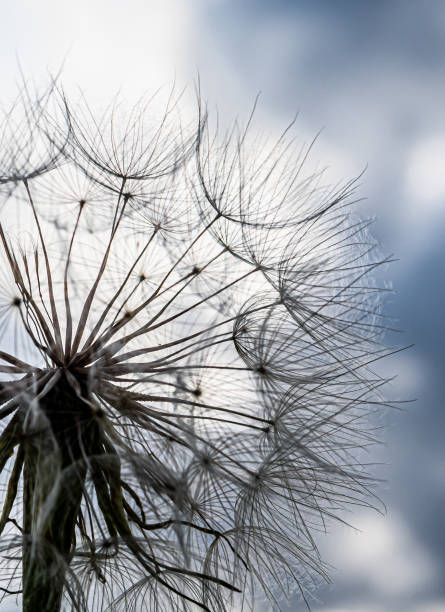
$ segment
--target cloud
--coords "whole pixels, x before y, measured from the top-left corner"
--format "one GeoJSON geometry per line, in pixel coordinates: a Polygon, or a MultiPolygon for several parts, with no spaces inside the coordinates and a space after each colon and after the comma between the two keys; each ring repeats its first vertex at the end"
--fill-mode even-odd
{"type": "Polygon", "coordinates": [[[320,609],[320,612],[383,612],[382,608],[377,606],[361,606],[360,604],[356,607],[355,603],[353,607],[346,606],[348,607],[342,607],[344,606],[332,608],[331,607],[325,608],[320,609]]]}
{"type": "Polygon", "coordinates": [[[419,140],[411,150],[408,156],[407,164],[405,170],[405,188],[408,196],[415,200],[422,202],[422,212],[431,213],[437,212],[439,206],[443,213],[445,202],[445,134],[438,134],[429,137],[425,137],[419,140]]]}
{"type": "Polygon", "coordinates": [[[300,109],[297,127],[303,138],[313,137],[320,127],[326,126],[313,155],[331,166],[333,181],[356,176],[368,164],[360,194],[369,197],[368,211],[381,217],[380,228],[384,239],[398,255],[418,254],[437,238],[437,228],[445,222],[445,182],[443,169],[445,136],[442,103],[444,92],[443,79],[438,78],[436,62],[443,44],[444,11],[439,2],[428,12],[396,2],[390,6],[380,3],[358,7],[348,1],[334,11],[303,2],[299,8],[288,2],[282,2],[272,8],[265,3],[259,8],[249,1],[236,9],[233,2],[206,4],[202,2],[202,10],[198,12],[199,26],[202,36],[196,40],[204,79],[210,90],[231,101],[235,111],[246,108],[256,90],[265,92],[261,104],[268,108],[270,122],[285,121],[300,109]],[[433,141],[424,141],[429,133],[436,135],[433,141]]]}
{"type": "Polygon", "coordinates": [[[339,527],[328,543],[327,559],[338,567],[334,577],[335,582],[348,582],[360,585],[364,593],[373,594],[376,600],[408,600],[418,594],[429,593],[438,578],[435,562],[417,539],[401,516],[393,512],[387,516],[368,513],[362,515],[354,524],[359,529],[355,530],[339,527]]]}
{"type": "Polygon", "coordinates": [[[193,61],[189,58],[193,33],[193,3],[185,3],[178,0],[165,0],[161,3],[151,0],[127,0],[124,8],[119,0],[81,0],[75,3],[61,3],[54,0],[44,0],[37,5],[29,0],[25,0],[5,6],[0,29],[0,48],[3,60],[2,73],[12,81],[17,75],[16,54],[23,64],[25,72],[38,77],[47,69],[55,73],[66,59],[62,80],[81,87],[91,97],[106,100],[120,88],[132,102],[140,94],[165,84],[171,84],[177,74],[180,79],[193,61]]]}
{"type": "Polygon", "coordinates": [[[423,602],[417,607],[413,609],[413,612],[445,612],[445,598],[444,600],[431,602],[423,602]]]}
{"type": "MultiPolygon", "coordinates": [[[[385,605],[368,605],[359,603],[351,605],[336,607],[324,607],[319,610],[313,612],[388,612],[388,607],[385,605]]],[[[397,608],[397,611],[404,612],[445,612],[445,600],[431,602],[424,600],[412,605],[408,604],[401,608],[397,608]]],[[[391,612],[396,612],[396,608],[391,608],[391,612]]]]}

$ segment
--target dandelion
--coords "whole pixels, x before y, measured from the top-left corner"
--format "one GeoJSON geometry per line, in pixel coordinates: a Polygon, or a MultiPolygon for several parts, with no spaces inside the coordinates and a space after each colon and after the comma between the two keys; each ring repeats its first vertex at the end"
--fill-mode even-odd
{"type": "Polygon", "coordinates": [[[150,103],[140,104],[126,114],[116,102],[98,120],[85,103],[73,108],[62,92],[53,87],[35,98],[26,90],[4,117],[1,134],[0,313],[1,433],[0,442],[3,506],[0,517],[2,597],[20,596],[24,610],[208,610],[253,609],[264,598],[276,610],[284,598],[300,593],[305,602],[312,587],[328,577],[315,540],[330,519],[341,520],[344,507],[371,504],[373,481],[361,459],[363,449],[375,441],[370,415],[383,404],[378,392],[384,381],[370,366],[388,352],[382,342],[381,291],[371,273],[380,263],[366,221],[357,220],[351,211],[354,181],[334,190],[322,186],[322,173],[304,174],[308,148],[296,149],[288,130],[273,144],[252,135],[251,117],[244,128],[238,124],[225,134],[211,127],[205,109],[199,103],[197,122],[186,127],[176,123],[178,101],[170,97],[161,120],[155,124],[150,103]]]}

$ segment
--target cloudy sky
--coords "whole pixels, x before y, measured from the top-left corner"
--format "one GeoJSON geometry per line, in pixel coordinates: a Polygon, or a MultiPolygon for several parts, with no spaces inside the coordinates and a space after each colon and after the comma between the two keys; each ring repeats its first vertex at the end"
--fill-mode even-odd
{"type": "MultiPolygon", "coordinates": [[[[398,260],[383,272],[397,290],[388,308],[403,333],[388,340],[400,344],[416,344],[385,366],[389,375],[399,373],[389,392],[395,398],[418,399],[386,417],[385,445],[377,458],[386,464],[380,471],[386,481],[379,492],[387,506],[387,516],[369,513],[347,517],[358,529],[333,528],[320,544],[333,568],[333,585],[318,591],[314,612],[443,612],[445,608],[445,470],[443,394],[440,387],[444,377],[445,303],[445,3],[439,0],[273,0],[79,0],[75,2],[15,0],[3,7],[0,28],[0,74],[4,101],[13,91],[22,65],[24,73],[39,82],[63,65],[62,79],[68,89],[80,88],[94,103],[105,103],[118,89],[129,102],[148,91],[177,82],[178,87],[189,86],[184,100],[193,99],[193,84],[199,72],[204,98],[225,117],[247,115],[259,90],[262,94],[258,120],[263,129],[280,130],[299,112],[297,132],[308,141],[322,128],[314,153],[315,160],[329,166],[332,181],[353,177],[367,168],[361,180],[361,213],[376,215],[375,233],[385,253],[393,253],[398,260]]],[[[288,612],[301,608],[292,601],[288,612]]]]}

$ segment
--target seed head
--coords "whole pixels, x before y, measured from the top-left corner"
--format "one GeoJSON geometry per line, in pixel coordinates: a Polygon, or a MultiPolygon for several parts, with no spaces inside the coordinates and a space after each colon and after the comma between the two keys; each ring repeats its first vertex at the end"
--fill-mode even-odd
{"type": "Polygon", "coordinates": [[[3,593],[21,592],[24,609],[121,610],[230,610],[234,604],[253,610],[264,596],[276,610],[285,596],[298,591],[304,599],[316,581],[327,578],[313,535],[350,505],[371,503],[372,480],[360,462],[360,451],[374,440],[369,415],[380,406],[379,390],[384,381],[369,366],[383,355],[380,291],[371,274],[380,263],[367,230],[369,222],[356,219],[351,211],[354,182],[334,191],[320,186],[320,175],[303,175],[307,151],[294,150],[287,131],[271,146],[250,134],[254,128],[236,125],[224,136],[211,129],[201,103],[194,127],[175,126],[171,116],[178,103],[170,101],[158,125],[143,105],[123,116],[118,104],[98,119],[88,107],[72,107],[63,93],[55,90],[34,100],[23,95],[26,120],[17,134],[10,112],[5,115],[1,141],[0,286],[0,420],[0,466],[6,487],[0,520],[3,593]]]}

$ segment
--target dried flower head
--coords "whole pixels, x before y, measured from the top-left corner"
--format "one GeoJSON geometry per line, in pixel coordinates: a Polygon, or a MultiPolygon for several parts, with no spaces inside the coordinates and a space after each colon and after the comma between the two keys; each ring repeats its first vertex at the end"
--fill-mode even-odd
{"type": "Polygon", "coordinates": [[[173,120],[177,102],[171,99],[157,125],[150,107],[140,105],[125,115],[116,103],[99,119],[85,106],[72,108],[62,92],[52,90],[37,98],[22,94],[22,119],[15,119],[18,107],[5,114],[1,130],[0,317],[1,422],[0,453],[4,499],[0,521],[3,596],[20,593],[24,610],[208,610],[253,609],[262,596],[279,610],[281,599],[299,590],[304,600],[313,583],[328,578],[314,536],[346,506],[370,503],[372,480],[360,460],[361,449],[375,441],[369,416],[381,403],[378,392],[384,381],[369,366],[388,351],[381,343],[380,293],[370,273],[379,263],[365,222],[351,215],[353,182],[333,191],[321,186],[321,174],[304,175],[307,149],[296,150],[286,131],[273,145],[252,136],[251,121],[222,135],[211,129],[201,104],[195,126],[183,128],[173,120]]]}

